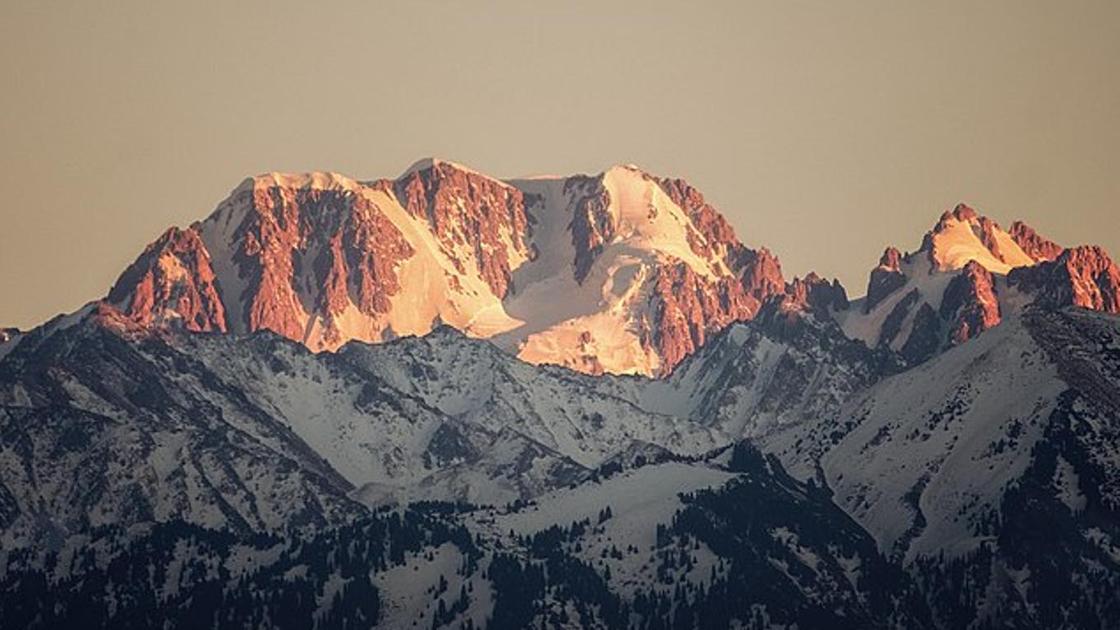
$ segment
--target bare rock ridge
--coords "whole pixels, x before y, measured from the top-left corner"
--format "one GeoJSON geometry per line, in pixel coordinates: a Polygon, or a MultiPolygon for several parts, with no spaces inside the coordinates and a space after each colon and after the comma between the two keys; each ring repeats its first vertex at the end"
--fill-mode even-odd
{"type": "Polygon", "coordinates": [[[691,225],[686,234],[689,249],[698,257],[720,261],[731,273],[717,279],[713,284],[684,262],[659,269],[654,290],[655,341],[660,352],[670,366],[674,366],[705,343],[709,335],[736,321],[745,321],[753,318],[767,299],[787,292],[778,259],[765,248],[754,250],[747,248],[736,238],[733,228],[704,198],[700,192],[683,180],[663,178],[656,181],[659,186],[677,206],[684,210],[691,225]]]}
{"type": "Polygon", "coordinates": [[[880,259],[879,266],[872,270],[870,275],[864,307],[865,312],[869,312],[886,297],[906,283],[906,279],[900,270],[901,260],[901,253],[895,247],[887,247],[880,259]]]}
{"type": "Polygon", "coordinates": [[[397,179],[360,182],[335,173],[267,174],[246,180],[207,218],[184,229],[173,228],[147,248],[114,284],[106,300],[139,324],[178,326],[191,331],[273,331],[317,351],[336,349],[349,340],[376,342],[402,335],[428,333],[435,325],[448,324],[474,337],[487,338],[529,362],[558,364],[586,372],[664,374],[729,323],[752,319],[766,300],[788,292],[778,260],[769,251],[743,246],[728,223],[694,187],[679,179],[658,179],[632,166],[617,166],[597,175],[504,182],[451,162],[421,160],[397,179]]]}
{"type": "Polygon", "coordinates": [[[958,345],[995,326],[1000,322],[1000,306],[995,294],[993,274],[975,261],[971,261],[966,264],[961,273],[950,281],[943,296],[940,308],[940,315],[943,320],[950,322],[949,341],[958,345]]]}
{"type": "Polygon", "coordinates": [[[601,253],[605,245],[615,237],[616,225],[609,211],[610,198],[606,190],[596,184],[595,178],[587,177],[573,177],[564,183],[564,192],[575,197],[574,213],[569,224],[575,255],[573,262],[575,278],[581,284],[586,278],[596,257],[601,253]]]}
{"type": "Polygon", "coordinates": [[[1008,284],[1022,291],[1037,294],[1039,300],[1052,307],[1074,306],[1111,313],[1120,313],[1120,270],[1104,250],[1096,246],[1081,246],[1065,250],[1052,261],[1044,261],[1035,266],[1015,269],[1008,277],[1008,284]]]}
{"type": "Polygon", "coordinates": [[[1032,228],[1021,221],[1015,221],[1008,232],[1012,238],[1020,247],[1028,255],[1038,261],[1051,261],[1060,256],[1064,248],[1050,240],[1041,236],[1032,228]]]}
{"type": "Polygon", "coordinates": [[[171,228],[146,248],[139,258],[124,271],[106,298],[119,306],[137,322],[148,326],[175,321],[191,331],[228,331],[228,326],[224,306],[216,288],[215,278],[208,254],[197,231],[171,228]]]}
{"type": "Polygon", "coordinates": [[[531,234],[524,193],[515,187],[446,162],[435,161],[429,168],[417,169],[407,173],[392,184],[396,197],[412,216],[426,220],[444,252],[450,256],[458,271],[463,272],[464,262],[453,256],[465,245],[473,256],[474,269],[499,298],[506,296],[510,288],[513,267],[528,257],[531,234]]]}
{"type": "Polygon", "coordinates": [[[786,311],[809,312],[827,319],[835,313],[847,310],[850,304],[846,291],[839,281],[834,279],[830,281],[811,272],[803,278],[795,278],[787,284],[784,293],[774,298],[769,302],[776,303],[779,309],[786,311]]]}

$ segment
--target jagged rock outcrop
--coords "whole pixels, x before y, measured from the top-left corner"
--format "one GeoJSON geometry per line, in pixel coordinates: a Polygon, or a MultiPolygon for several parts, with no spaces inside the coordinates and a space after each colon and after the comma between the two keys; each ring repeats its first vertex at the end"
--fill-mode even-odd
{"type": "Polygon", "coordinates": [[[1054,260],[1064,251],[1063,247],[1052,241],[1038,234],[1033,228],[1021,221],[1015,221],[1011,226],[1009,233],[1013,240],[1033,259],[1040,262],[1054,260]]]}
{"type": "Polygon", "coordinates": [[[674,366],[705,343],[707,335],[738,319],[747,319],[757,311],[758,301],[747,295],[741,284],[729,278],[721,280],[714,291],[687,265],[682,263],[658,270],[651,300],[655,304],[650,325],[654,344],[666,365],[674,366]]]}
{"type": "Polygon", "coordinates": [[[415,251],[398,227],[385,215],[375,201],[352,190],[341,177],[327,177],[325,181],[295,182],[277,176],[254,180],[251,205],[243,214],[229,244],[215,244],[219,252],[230,244],[236,247],[231,258],[244,285],[238,328],[246,331],[271,330],[294,340],[309,339],[308,328],[317,325],[324,329],[320,339],[312,346],[329,347],[346,340],[341,321],[350,307],[371,318],[389,311],[390,298],[402,289],[395,267],[415,251]]]}
{"type": "MultiPolygon", "coordinates": [[[[709,259],[721,260],[738,277],[748,299],[745,314],[740,312],[734,320],[743,320],[751,318],[766,300],[773,296],[782,294],[786,289],[780,264],[776,256],[764,247],[756,250],[745,247],[738,239],[732,226],[718,211],[707,202],[701,192],[682,179],[663,178],[656,181],[677,205],[685,211],[694,228],[687,231],[688,245],[696,255],[709,259]]],[[[732,307],[731,312],[739,310],[732,307]]]]}
{"type": "Polygon", "coordinates": [[[990,272],[974,261],[970,261],[964,268],[961,273],[950,281],[943,295],[940,307],[940,316],[949,323],[949,342],[955,344],[962,343],[995,326],[1000,322],[1001,316],[999,302],[996,295],[993,276],[990,272]]]}
{"type": "Polygon", "coordinates": [[[977,236],[987,249],[1000,261],[1014,266],[1021,263],[1021,249],[1007,243],[1006,239],[1001,237],[1006,235],[996,222],[985,216],[978,216],[974,209],[968,208],[979,227],[977,236]]]}
{"type": "Polygon", "coordinates": [[[138,259],[124,271],[107,296],[107,300],[121,308],[132,320],[145,325],[171,324],[193,331],[227,331],[227,324],[224,306],[218,292],[208,253],[196,230],[171,228],[145,250],[138,259]]]}
{"type": "Polygon", "coordinates": [[[922,294],[915,288],[909,291],[888,313],[879,331],[878,346],[891,347],[901,331],[904,322],[911,312],[919,303],[922,294]]]}
{"type": "Polygon", "coordinates": [[[891,247],[887,247],[880,259],[879,266],[872,270],[870,274],[866,297],[864,303],[864,311],[869,312],[889,295],[906,284],[906,278],[900,269],[902,257],[898,249],[891,247]]]}
{"type": "Polygon", "coordinates": [[[772,296],[782,293],[785,287],[780,263],[777,257],[765,248],[754,250],[739,248],[731,253],[730,266],[736,273],[750,296],[757,300],[760,304],[772,296]]]}
{"type": "Polygon", "coordinates": [[[1111,313],[1120,313],[1120,269],[1102,248],[1094,246],[1082,246],[1065,250],[1055,260],[1040,263],[1036,266],[1013,270],[1008,279],[1008,284],[1023,292],[1035,295],[1036,300],[1050,306],[1074,306],[1111,313]]]}
{"type": "Polygon", "coordinates": [[[609,210],[610,202],[609,193],[592,177],[574,177],[565,182],[565,193],[575,195],[574,212],[570,224],[570,228],[575,255],[573,262],[576,281],[582,284],[604,245],[615,237],[615,224],[609,210]]]}
{"type": "Polygon", "coordinates": [[[814,272],[810,272],[803,278],[796,278],[787,285],[785,291],[779,298],[783,309],[793,311],[811,312],[826,317],[835,312],[846,310],[850,306],[846,291],[837,279],[830,281],[821,277],[814,272]]]}
{"type": "Polygon", "coordinates": [[[721,277],[713,283],[698,274],[685,263],[660,268],[657,273],[651,300],[654,305],[652,322],[653,340],[665,367],[661,372],[666,373],[704,344],[708,337],[736,321],[747,321],[755,316],[764,302],[771,297],[780,294],[781,272],[776,259],[766,250],[751,255],[741,280],[731,276],[721,277]]]}
{"type": "Polygon", "coordinates": [[[742,260],[748,253],[747,248],[740,243],[730,223],[713,207],[707,202],[701,192],[682,179],[676,178],[661,178],[656,181],[675,203],[687,213],[694,229],[687,232],[688,244],[697,255],[707,257],[713,256],[727,260],[742,260]]]}

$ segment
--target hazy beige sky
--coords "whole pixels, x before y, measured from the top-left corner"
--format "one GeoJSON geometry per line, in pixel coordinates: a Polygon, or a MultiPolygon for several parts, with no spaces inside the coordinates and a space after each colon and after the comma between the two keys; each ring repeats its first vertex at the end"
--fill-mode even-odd
{"type": "Polygon", "coordinates": [[[270,170],[336,170],[361,179],[396,175],[419,157],[437,154],[498,176],[599,171],[613,163],[634,162],[656,174],[684,176],[729,217],[744,242],[776,251],[788,276],[812,270],[841,279],[853,295],[863,294],[868,271],[888,243],[912,250],[941,211],[964,199],[1006,225],[1020,217],[1064,244],[1095,242],[1120,255],[1120,2],[639,2],[378,3],[0,2],[0,324],[26,327],[103,295],[123,267],[166,227],[203,218],[247,175],[270,170]]]}

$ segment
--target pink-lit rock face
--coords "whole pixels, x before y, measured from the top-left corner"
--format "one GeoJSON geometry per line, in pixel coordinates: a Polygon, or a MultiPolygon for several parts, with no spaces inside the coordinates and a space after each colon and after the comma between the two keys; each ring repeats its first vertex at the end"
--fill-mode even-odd
{"type": "MultiPolygon", "coordinates": [[[[400,290],[400,282],[394,271],[395,260],[412,253],[411,247],[392,223],[365,198],[342,191],[307,188],[298,189],[270,186],[254,190],[253,208],[234,237],[242,245],[234,255],[246,277],[247,289],[243,323],[248,330],[271,330],[293,339],[302,339],[306,324],[305,313],[313,312],[329,320],[342,314],[350,303],[362,313],[371,316],[388,311],[390,298],[400,290]]],[[[329,333],[327,341],[342,341],[329,333]]]]}
{"type": "Polygon", "coordinates": [[[1038,234],[1033,228],[1021,221],[1015,221],[1011,226],[1009,233],[1016,243],[1030,256],[1037,261],[1053,261],[1065,250],[1060,245],[1038,234]]]}
{"type": "Polygon", "coordinates": [[[736,248],[743,248],[729,222],[705,200],[701,192],[682,179],[665,178],[657,180],[660,186],[678,206],[686,212],[696,230],[687,233],[689,245],[696,254],[703,256],[728,256],[736,248]]]}
{"type": "Polygon", "coordinates": [[[242,217],[226,249],[244,287],[240,297],[225,293],[226,300],[238,300],[241,316],[236,328],[247,331],[270,330],[297,341],[306,339],[310,321],[318,317],[323,328],[323,346],[338,345],[346,340],[337,321],[350,308],[370,318],[389,312],[391,298],[402,289],[396,270],[396,263],[414,252],[399,230],[369,198],[346,189],[292,185],[278,180],[254,185],[251,204],[242,217]]]}
{"type": "Polygon", "coordinates": [[[399,335],[425,334],[438,324],[448,324],[476,337],[493,337],[500,346],[532,362],[561,364],[581,371],[665,374],[717,332],[733,322],[752,319],[766,300],[795,289],[795,301],[840,303],[834,294],[826,298],[817,283],[786,286],[778,259],[767,250],[744,247],[727,221],[684,180],[655,178],[631,166],[613,168],[599,175],[503,182],[451,162],[426,159],[396,179],[364,183],[331,173],[261,175],[242,184],[210,217],[183,230],[173,230],[149,247],[118,280],[108,299],[134,321],[148,325],[179,324],[191,330],[246,332],[269,330],[318,350],[334,350],[349,340],[378,341],[399,335]]]}
{"type": "Polygon", "coordinates": [[[604,245],[614,238],[616,226],[609,210],[610,196],[594,177],[574,177],[565,182],[565,192],[575,197],[574,210],[570,224],[572,245],[575,249],[575,256],[573,261],[575,277],[578,282],[583,282],[604,245]]]}
{"type": "MultiPolygon", "coordinates": [[[[733,322],[750,320],[756,315],[764,302],[787,291],[778,259],[765,248],[754,250],[746,247],[738,240],[732,227],[704,198],[700,192],[683,179],[657,179],[658,186],[686,213],[693,229],[687,232],[688,246],[693,253],[704,259],[721,261],[732,273],[713,282],[699,275],[687,265],[681,264],[661,268],[657,274],[653,300],[656,307],[653,339],[664,363],[663,372],[667,372],[684,358],[704,344],[709,336],[733,322]]],[[[808,294],[802,294],[799,299],[806,300],[808,294]]]]}
{"type": "Polygon", "coordinates": [[[934,228],[924,236],[920,250],[938,271],[952,271],[963,268],[969,261],[976,261],[990,271],[1005,274],[1014,267],[1033,264],[1037,261],[1022,250],[1010,234],[989,218],[978,213],[973,207],[960,203],[953,210],[943,213],[934,228]]]}
{"type": "Polygon", "coordinates": [[[446,162],[434,161],[429,167],[416,169],[397,180],[394,185],[398,200],[411,215],[428,220],[433,234],[451,256],[463,246],[473,251],[476,270],[497,297],[504,297],[511,286],[511,258],[528,256],[528,245],[531,234],[526,208],[526,199],[521,191],[509,185],[446,162]]]}
{"type": "Polygon", "coordinates": [[[134,321],[146,325],[167,324],[193,331],[227,331],[227,324],[224,306],[215,285],[215,277],[206,249],[196,230],[171,228],[146,248],[137,260],[125,270],[110,291],[107,300],[120,308],[125,315],[134,321]]]}
{"type": "Polygon", "coordinates": [[[714,283],[701,277],[687,265],[680,264],[658,268],[651,300],[654,306],[651,316],[652,342],[661,359],[666,373],[705,343],[709,335],[721,330],[732,322],[749,320],[757,314],[762,302],[757,296],[768,297],[773,294],[770,274],[776,272],[780,282],[780,271],[774,266],[767,266],[750,276],[752,281],[763,280],[754,291],[748,288],[748,283],[729,276],[721,278],[714,283]]]}
{"type": "Polygon", "coordinates": [[[1081,246],[1064,250],[1055,260],[1043,262],[1035,266],[1013,270],[1008,279],[1009,284],[1023,292],[1037,296],[1036,301],[1053,307],[1074,306],[1110,313],[1120,313],[1120,270],[1103,249],[1096,246],[1081,246]]]}
{"type": "Polygon", "coordinates": [[[869,312],[884,299],[906,283],[906,279],[900,269],[902,255],[895,247],[887,247],[880,259],[879,266],[871,271],[868,286],[866,299],[864,305],[865,312],[869,312]]]}
{"type": "Polygon", "coordinates": [[[999,324],[1001,317],[999,302],[996,296],[992,273],[974,261],[968,263],[958,276],[950,282],[943,295],[940,310],[941,317],[949,323],[949,341],[953,344],[960,344],[999,324]]]}

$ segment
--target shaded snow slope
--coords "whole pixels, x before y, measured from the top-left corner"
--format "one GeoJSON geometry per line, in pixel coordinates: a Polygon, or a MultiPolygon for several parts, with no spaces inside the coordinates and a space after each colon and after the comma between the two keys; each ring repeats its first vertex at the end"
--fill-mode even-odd
{"type": "Polygon", "coordinates": [[[53,528],[63,532],[105,524],[180,519],[213,527],[267,530],[335,520],[360,509],[358,504],[434,499],[497,503],[527,498],[581,480],[606,460],[650,443],[677,455],[698,455],[726,442],[719,432],[681,419],[643,410],[595,378],[558,368],[532,366],[446,327],[426,339],[410,338],[379,346],[349,345],[343,352],[314,354],[300,345],[267,332],[251,335],[185,334],[141,328],[106,306],[67,326],[54,325],[29,332],[0,362],[0,418],[9,437],[0,446],[0,524],[21,536],[39,536],[53,528]]]}
{"type": "Polygon", "coordinates": [[[885,380],[857,398],[847,412],[860,424],[824,458],[823,466],[839,503],[870,530],[885,550],[916,554],[946,551],[961,554],[975,548],[982,538],[982,522],[998,514],[1000,502],[1009,484],[1023,473],[1061,392],[1067,387],[1021,321],[1008,321],[984,335],[925,364],[885,380]]]}

